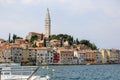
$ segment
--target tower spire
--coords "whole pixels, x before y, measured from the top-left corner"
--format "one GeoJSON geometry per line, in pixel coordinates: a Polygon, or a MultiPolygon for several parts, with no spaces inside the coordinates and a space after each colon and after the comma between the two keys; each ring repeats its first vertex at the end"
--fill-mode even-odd
{"type": "Polygon", "coordinates": [[[48,7],[47,10],[45,19],[47,20],[50,20],[50,15],[48,7]]]}
{"type": "Polygon", "coordinates": [[[50,15],[48,7],[47,10],[45,18],[45,37],[48,38],[49,38],[49,37],[51,33],[51,22],[50,15]]]}

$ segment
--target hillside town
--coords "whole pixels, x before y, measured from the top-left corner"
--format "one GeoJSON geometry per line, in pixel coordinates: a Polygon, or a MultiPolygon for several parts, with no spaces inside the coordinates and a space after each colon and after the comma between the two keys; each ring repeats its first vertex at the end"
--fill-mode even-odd
{"type": "Polygon", "coordinates": [[[95,45],[86,40],[81,41],[80,43],[78,39],[74,40],[70,35],[62,34],[60,34],[61,38],[56,35],[51,35],[51,22],[49,10],[48,8],[46,13],[45,20],[45,34],[36,32],[29,32],[26,37],[25,39],[14,34],[11,40],[11,34],[9,34],[9,36],[8,40],[0,39],[0,63],[19,63],[22,65],[55,65],[74,64],[111,64],[115,63],[116,64],[120,63],[120,50],[116,49],[97,49],[95,45]],[[90,44],[85,44],[87,43],[86,42],[89,43],[90,44]]]}

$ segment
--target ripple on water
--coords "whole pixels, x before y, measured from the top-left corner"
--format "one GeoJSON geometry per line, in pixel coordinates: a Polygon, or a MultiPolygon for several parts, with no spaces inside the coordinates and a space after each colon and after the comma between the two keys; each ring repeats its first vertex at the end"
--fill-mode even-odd
{"type": "Polygon", "coordinates": [[[40,69],[40,73],[38,74],[43,75],[44,73],[44,75],[48,74],[51,78],[51,80],[120,80],[120,65],[88,65],[90,66],[84,65],[75,65],[77,66],[73,65],[75,66],[51,66],[50,65],[49,70],[46,70],[40,69]],[[55,70],[55,72],[52,72],[51,69],[54,68],[55,70]]]}

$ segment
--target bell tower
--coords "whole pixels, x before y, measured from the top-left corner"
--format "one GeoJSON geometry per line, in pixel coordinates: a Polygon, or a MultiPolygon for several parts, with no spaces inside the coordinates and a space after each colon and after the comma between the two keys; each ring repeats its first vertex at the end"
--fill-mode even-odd
{"type": "Polygon", "coordinates": [[[50,15],[48,7],[47,10],[45,18],[45,38],[49,38],[49,37],[51,34],[51,22],[50,15]]]}

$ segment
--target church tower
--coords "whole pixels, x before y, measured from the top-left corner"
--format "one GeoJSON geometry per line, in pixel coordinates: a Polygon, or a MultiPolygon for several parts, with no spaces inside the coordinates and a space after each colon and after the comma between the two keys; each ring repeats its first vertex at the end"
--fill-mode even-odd
{"type": "Polygon", "coordinates": [[[51,34],[51,21],[49,11],[48,7],[47,10],[45,18],[45,38],[49,38],[49,37],[51,34]]]}

